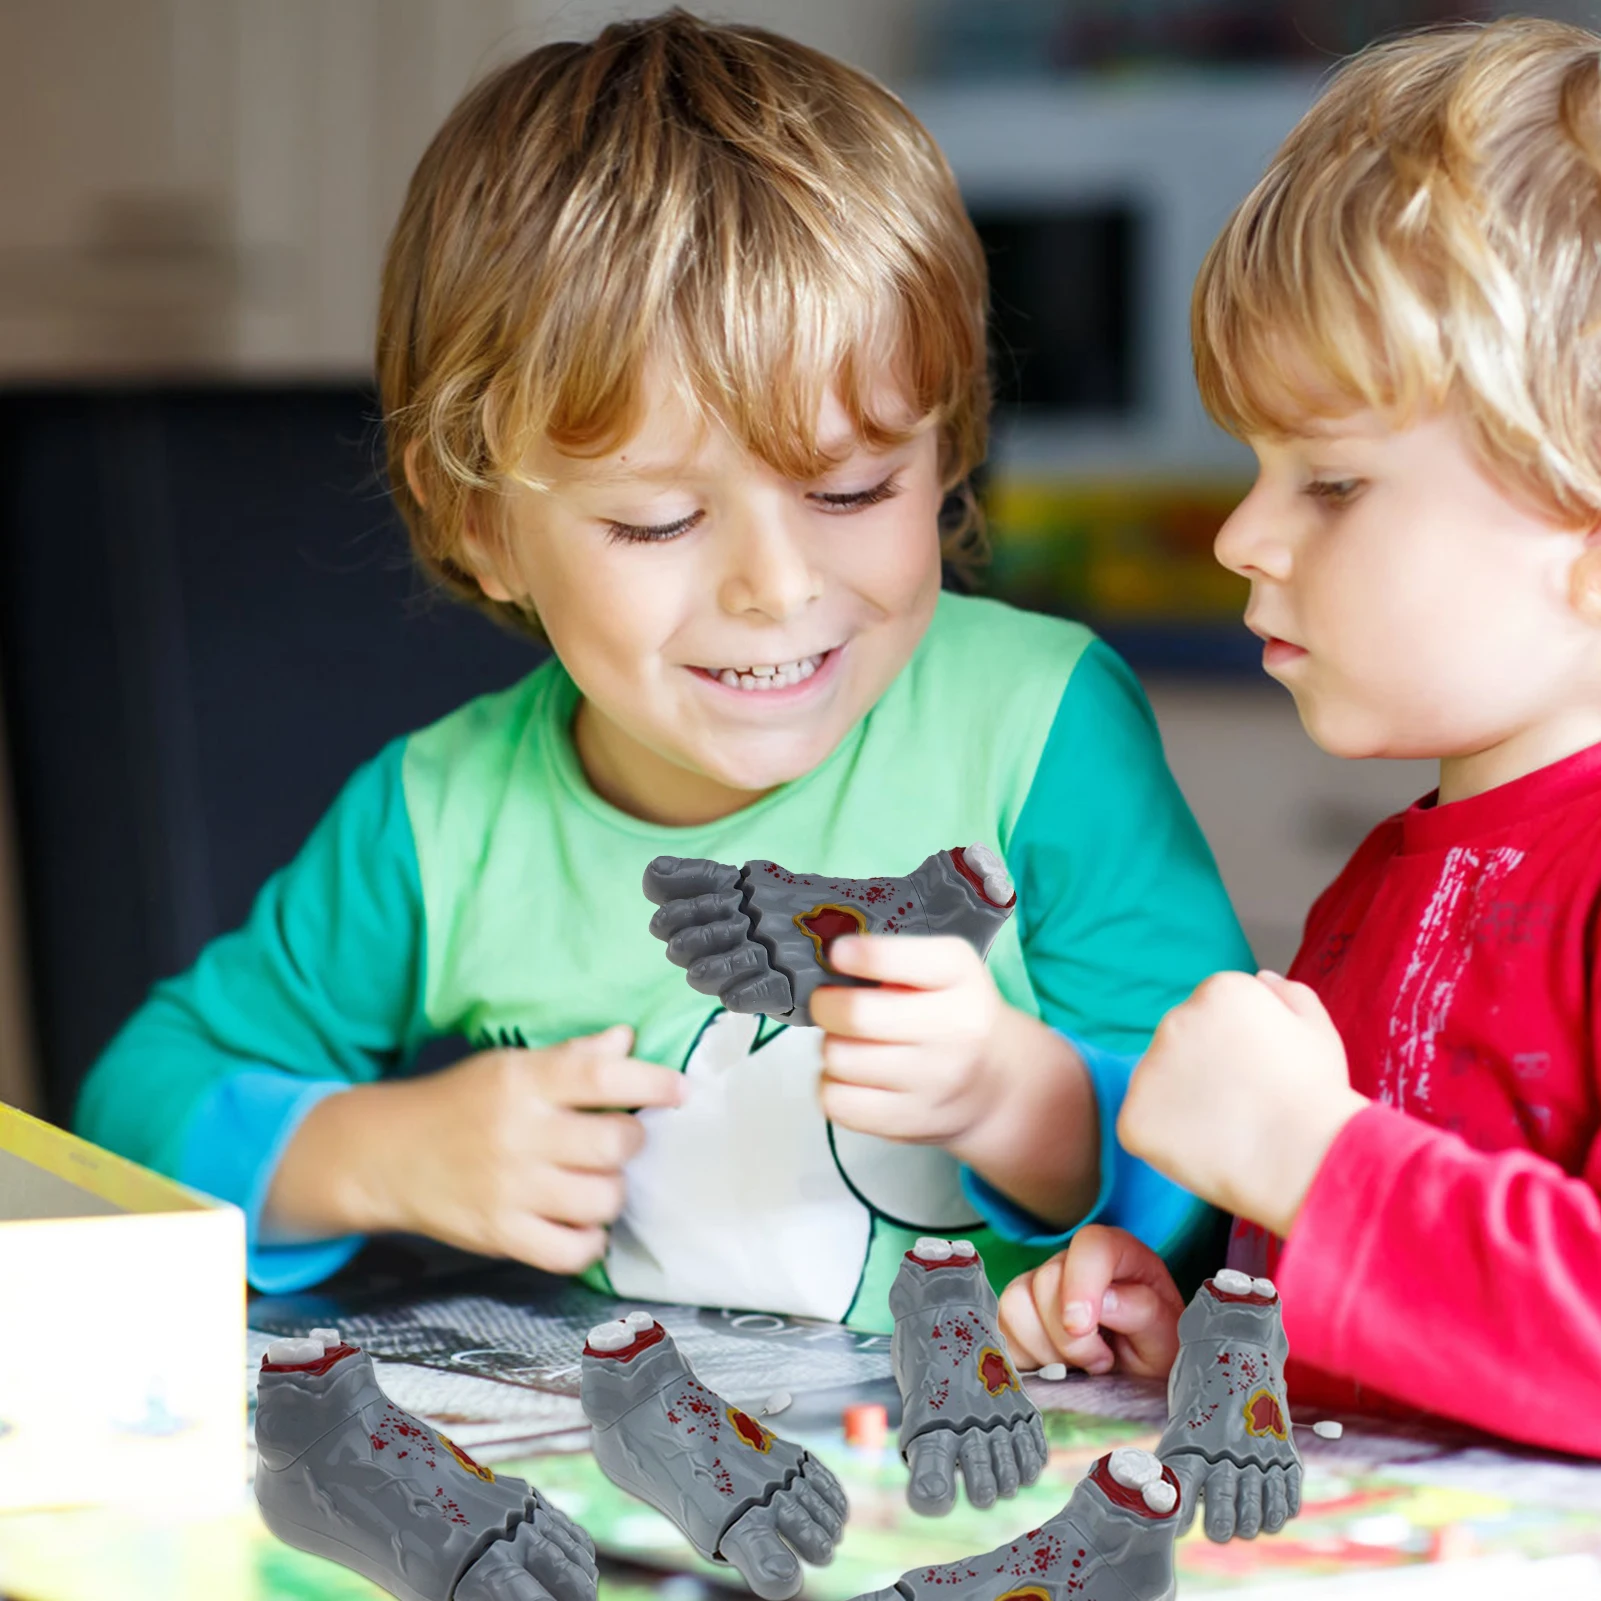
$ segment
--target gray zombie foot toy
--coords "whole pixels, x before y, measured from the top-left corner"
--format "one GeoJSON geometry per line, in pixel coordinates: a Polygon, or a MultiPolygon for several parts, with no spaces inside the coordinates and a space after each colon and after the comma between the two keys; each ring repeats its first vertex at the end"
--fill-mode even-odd
{"type": "Polygon", "coordinates": [[[1076,1487],[1065,1508],[1039,1527],[984,1555],[906,1572],[893,1587],[872,1593],[858,1601],[1075,1601],[1169,1601],[1175,1594],[1173,1554],[1180,1491],[1174,1479],[1149,1452],[1123,1448],[1097,1461],[1076,1487]]]}
{"type": "Polygon", "coordinates": [[[763,1601],[784,1601],[802,1588],[801,1558],[817,1566],[828,1563],[843,1529],[848,1503],[836,1479],[821,1463],[700,1384],[665,1329],[645,1312],[592,1329],[583,1353],[580,1400],[593,1427],[595,1460],[610,1480],[665,1514],[705,1559],[733,1565],[763,1601]]]}
{"type": "Polygon", "coordinates": [[[943,1516],[954,1505],[958,1462],[969,1501],[981,1509],[1035,1481],[1045,1465],[1047,1452],[1040,1415],[1019,1381],[996,1322],[998,1305],[977,1251],[970,1242],[924,1238],[905,1254],[888,1299],[895,1322],[891,1348],[892,1365],[903,1403],[898,1446],[910,1470],[907,1498],[914,1511],[943,1516]]]}
{"type": "Polygon", "coordinates": [[[498,1475],[474,1462],[444,1436],[392,1404],[378,1385],[369,1356],[340,1340],[337,1330],[320,1329],[307,1338],[274,1341],[262,1364],[258,1395],[256,1495],[265,1523],[284,1542],[352,1568],[404,1601],[596,1601],[597,1575],[593,1546],[587,1535],[520,1478],[498,1475]]]}
{"type": "Polygon", "coordinates": [[[1156,1451],[1178,1478],[1183,1494],[1181,1533],[1191,1523],[1198,1500],[1205,1499],[1205,1534],[1216,1543],[1278,1531],[1300,1508],[1301,1462],[1294,1444],[1284,1379],[1284,1364],[1288,1351],[1277,1293],[1271,1281],[1224,1269],[1203,1284],[1179,1320],[1180,1350],[1168,1382],[1168,1424],[1156,1451]]]}
{"type": "Polygon", "coordinates": [[[905,877],[849,879],[791,872],[769,861],[752,860],[740,868],[703,859],[655,858],[644,873],[644,894],[660,908],[651,919],[651,932],[667,943],[669,959],[688,970],[688,982],[699,992],[718,997],[729,1011],[764,1014],[793,1024],[810,1025],[809,1000],[825,984],[856,986],[868,982],[831,971],[828,948],[842,934],[960,935],[984,956],[1015,905],[1015,891],[999,856],[983,844],[936,852],[905,877]]]}

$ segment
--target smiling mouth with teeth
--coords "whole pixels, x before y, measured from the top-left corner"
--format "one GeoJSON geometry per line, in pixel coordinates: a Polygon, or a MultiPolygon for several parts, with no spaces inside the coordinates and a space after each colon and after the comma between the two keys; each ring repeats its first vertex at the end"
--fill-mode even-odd
{"type": "Polygon", "coordinates": [[[746,691],[765,692],[792,687],[808,679],[820,668],[832,651],[826,651],[803,659],[770,665],[755,665],[742,669],[697,667],[693,669],[696,673],[715,680],[729,688],[746,691]]]}

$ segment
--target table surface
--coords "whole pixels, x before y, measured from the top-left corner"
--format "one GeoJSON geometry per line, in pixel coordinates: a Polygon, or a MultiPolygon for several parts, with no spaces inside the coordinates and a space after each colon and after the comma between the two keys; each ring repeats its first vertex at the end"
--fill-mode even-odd
{"type": "MultiPolygon", "coordinates": [[[[1340,1441],[1317,1438],[1291,1396],[1305,1472],[1302,1514],[1277,1535],[1212,1546],[1196,1528],[1177,1546],[1179,1596],[1229,1591],[1259,1601],[1397,1601],[1601,1598],[1601,1466],[1504,1447],[1479,1435],[1346,1417],[1340,1441]]],[[[670,1592],[675,1601],[704,1601],[745,1592],[731,1572],[700,1561],[666,1519],[606,1482],[575,1431],[576,1352],[570,1329],[604,1304],[585,1290],[502,1278],[461,1283],[424,1301],[388,1292],[255,1303],[251,1352],[257,1357],[268,1335],[333,1323],[380,1355],[380,1378],[397,1404],[448,1413],[451,1436],[499,1470],[520,1473],[588,1529],[603,1557],[602,1601],[670,1592]]],[[[1008,1542],[1057,1511],[1091,1461],[1119,1444],[1154,1445],[1166,1413],[1163,1385],[1112,1377],[1026,1382],[1045,1416],[1052,1456],[1039,1483],[983,1512],[962,1503],[945,1519],[919,1518],[905,1506],[906,1471],[893,1447],[865,1451],[844,1444],[841,1407],[856,1399],[884,1400],[895,1420],[886,1338],[768,1317],[669,1307],[658,1311],[706,1383],[745,1407],[782,1388],[794,1390],[794,1404],[769,1424],[815,1451],[841,1477],[851,1501],[851,1519],[832,1565],[807,1571],[805,1596],[840,1601],[892,1583],[907,1568],[962,1558],[1008,1542]]],[[[202,1513],[153,1501],[117,1507],[0,1516],[0,1596],[7,1601],[383,1601],[384,1592],[348,1570],[282,1545],[261,1524],[247,1483],[202,1513]]]]}

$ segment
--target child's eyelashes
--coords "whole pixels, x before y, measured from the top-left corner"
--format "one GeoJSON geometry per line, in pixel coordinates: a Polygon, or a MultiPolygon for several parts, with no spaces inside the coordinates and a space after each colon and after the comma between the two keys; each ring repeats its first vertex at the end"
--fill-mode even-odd
{"type": "Polygon", "coordinates": [[[659,525],[633,525],[614,520],[607,520],[608,537],[615,542],[658,542],[672,539],[688,531],[699,523],[704,517],[704,511],[698,510],[671,523],[659,525]]]}
{"type": "Polygon", "coordinates": [[[887,501],[900,492],[900,484],[894,474],[874,486],[864,490],[852,492],[813,492],[807,497],[820,507],[832,511],[847,512],[861,509],[887,501]]]}
{"type": "MultiPolygon", "coordinates": [[[[832,514],[853,512],[888,501],[901,491],[897,476],[892,475],[870,488],[852,492],[812,491],[805,497],[817,508],[832,514]]],[[[705,510],[698,510],[673,522],[656,525],[635,525],[612,519],[604,521],[609,539],[615,542],[650,543],[670,540],[690,531],[704,519],[705,510]]]]}
{"type": "Polygon", "coordinates": [[[1350,504],[1360,493],[1364,486],[1364,481],[1357,478],[1318,478],[1308,482],[1302,490],[1305,495],[1322,505],[1333,508],[1338,508],[1350,504]]]}

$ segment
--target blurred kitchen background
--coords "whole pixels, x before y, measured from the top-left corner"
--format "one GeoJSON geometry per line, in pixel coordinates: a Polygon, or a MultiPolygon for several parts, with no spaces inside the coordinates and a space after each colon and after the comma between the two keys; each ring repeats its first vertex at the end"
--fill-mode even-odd
{"type": "MultiPolygon", "coordinates": [[[[186,965],[206,939],[240,921],[265,875],[289,856],[350,771],[389,738],[529,669],[529,648],[425,593],[383,496],[369,360],[379,255],[415,159],[466,85],[513,53],[659,5],[524,0],[0,0],[0,824],[0,1097],[65,1120],[82,1072],[155,977],[186,965]]],[[[1519,9],[1593,23],[1595,4],[1477,7],[1411,0],[730,0],[705,12],[776,28],[863,66],[904,94],[948,152],[991,255],[1001,396],[985,490],[995,547],[990,592],[1091,620],[1130,656],[1152,693],[1170,753],[1264,963],[1287,963],[1308,904],[1373,820],[1432,786],[1421,764],[1340,764],[1312,747],[1239,622],[1243,590],[1209,560],[1211,535],[1248,480],[1248,457],[1203,417],[1189,373],[1187,291],[1205,247],[1337,58],[1376,36],[1433,21],[1519,9]]]]}

